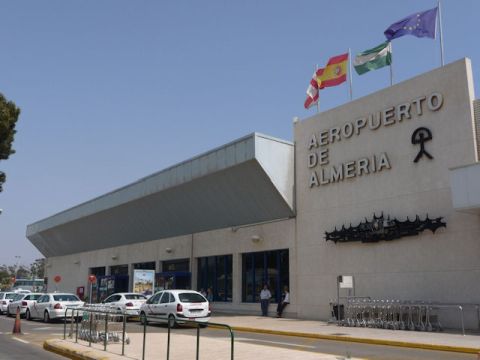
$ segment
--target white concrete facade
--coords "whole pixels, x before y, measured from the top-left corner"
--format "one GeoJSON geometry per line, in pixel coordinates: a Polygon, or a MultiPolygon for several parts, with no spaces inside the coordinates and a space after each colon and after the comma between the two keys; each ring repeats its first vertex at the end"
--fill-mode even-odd
{"type": "Polygon", "coordinates": [[[415,299],[430,301],[476,303],[480,302],[480,261],[480,219],[478,215],[455,211],[452,204],[449,169],[478,162],[472,105],[474,98],[470,62],[466,59],[448,65],[300,122],[295,126],[296,164],[298,259],[297,275],[299,317],[313,317],[328,318],[328,298],[335,298],[337,275],[355,275],[356,296],[370,296],[374,298],[415,299]],[[374,243],[334,243],[323,240],[323,233],[355,223],[382,213],[403,220],[417,216],[444,217],[448,227],[440,229],[434,234],[427,230],[418,236],[374,243]],[[357,175],[337,182],[310,186],[313,170],[317,173],[319,180],[322,169],[327,173],[336,165],[386,153],[389,165],[374,173],[358,175],[358,163],[354,164],[357,175]],[[378,112],[383,112],[382,126],[372,131],[367,124],[351,136],[325,145],[310,146],[314,134],[319,144],[323,132],[378,112]],[[431,132],[434,139],[425,143],[425,148],[434,158],[422,157],[417,163],[413,162],[420,147],[411,143],[411,135],[418,127],[427,127],[431,132]],[[328,147],[328,164],[309,167],[309,153],[318,153],[328,147]],[[410,103],[410,118],[399,119],[398,113],[387,109],[410,103]],[[442,95],[443,103],[436,109],[438,103],[428,106],[428,98],[434,93],[442,95]],[[421,116],[411,101],[424,97],[421,116]]]}
{"type": "MultiPolygon", "coordinates": [[[[336,279],[338,275],[354,275],[356,295],[377,298],[407,299],[456,303],[480,303],[480,217],[479,212],[462,212],[453,207],[451,169],[478,163],[478,139],[473,108],[474,95],[470,61],[463,59],[328,111],[319,114],[294,124],[295,162],[295,191],[293,200],[295,217],[264,223],[238,226],[48,258],[47,275],[49,279],[60,273],[63,280],[57,287],[63,291],[74,291],[77,286],[86,286],[89,268],[129,263],[131,276],[133,263],[156,261],[157,271],[160,261],[189,258],[192,275],[192,287],[197,288],[197,258],[218,255],[233,255],[233,302],[214,304],[217,309],[241,312],[259,312],[259,304],[242,303],[242,253],[289,248],[289,283],[291,291],[291,304],[286,311],[287,315],[303,318],[326,319],[330,317],[329,300],[337,298],[336,279]],[[416,236],[372,243],[351,242],[335,243],[325,240],[325,233],[350,224],[355,225],[364,219],[381,214],[402,220],[417,216],[443,217],[448,227],[438,229],[435,234],[427,230],[416,236]],[[420,150],[420,144],[412,144],[412,134],[420,127],[428,128],[433,138],[423,144],[431,159],[426,155],[413,162],[420,150]],[[252,242],[252,236],[259,236],[262,241],[252,242]],[[377,128],[377,115],[381,121],[377,128]]],[[[49,290],[56,286],[50,279],[49,290]]],[[[269,168],[267,155],[264,166],[269,168]]],[[[289,188],[289,183],[278,186],[289,188]]]]}

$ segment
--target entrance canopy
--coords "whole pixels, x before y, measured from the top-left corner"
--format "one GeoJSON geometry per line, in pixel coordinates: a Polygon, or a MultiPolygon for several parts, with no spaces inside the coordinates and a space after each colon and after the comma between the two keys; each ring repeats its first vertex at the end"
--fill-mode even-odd
{"type": "Polygon", "coordinates": [[[191,159],[139,180],[126,186],[56,214],[27,226],[27,237],[45,257],[58,256],[194,233],[290,217],[294,216],[293,203],[294,173],[293,169],[294,157],[293,144],[288,142],[260,134],[254,133],[191,159]]]}

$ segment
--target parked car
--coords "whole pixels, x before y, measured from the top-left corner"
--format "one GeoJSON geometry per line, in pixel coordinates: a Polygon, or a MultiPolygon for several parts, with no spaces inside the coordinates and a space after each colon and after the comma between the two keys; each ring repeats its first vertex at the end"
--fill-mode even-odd
{"type": "Polygon", "coordinates": [[[13,292],[0,292],[0,314],[6,313],[8,305],[13,298],[17,296],[17,293],[12,291],[13,292]]]}
{"type": "MultiPolygon", "coordinates": [[[[61,319],[65,318],[66,308],[74,308],[83,306],[85,304],[76,295],[68,293],[50,293],[48,294],[44,294],[38,298],[36,302],[27,306],[25,316],[27,320],[37,319],[42,319],[47,323],[55,319],[61,319]]],[[[71,316],[71,312],[67,312],[67,316],[71,316]]]]}
{"type": "Polygon", "coordinates": [[[18,308],[20,311],[20,316],[25,316],[26,311],[28,306],[34,303],[39,297],[43,295],[42,293],[28,293],[24,294],[20,293],[15,296],[7,306],[6,315],[8,316],[12,315],[15,316],[18,308]]]}
{"type": "Polygon", "coordinates": [[[210,305],[207,299],[201,293],[191,290],[165,290],[156,293],[143,304],[140,309],[140,319],[142,323],[155,322],[169,322],[169,327],[174,327],[183,320],[189,320],[204,323],[209,322],[211,313],[210,305]]]}
{"type": "Polygon", "coordinates": [[[147,297],[142,294],[136,293],[115,293],[108,297],[102,302],[106,307],[124,312],[129,316],[138,316],[140,313],[140,309],[141,305],[147,301],[147,297]]]}

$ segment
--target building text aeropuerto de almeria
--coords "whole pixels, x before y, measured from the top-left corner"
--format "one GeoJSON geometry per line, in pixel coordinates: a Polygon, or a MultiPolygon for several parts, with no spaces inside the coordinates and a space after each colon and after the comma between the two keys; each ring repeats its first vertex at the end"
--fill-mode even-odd
{"type": "Polygon", "coordinates": [[[329,165],[329,144],[347,140],[355,136],[359,136],[365,131],[374,131],[383,126],[386,127],[400,123],[405,120],[410,120],[414,116],[421,117],[426,110],[433,112],[438,111],[442,106],[444,102],[442,94],[434,92],[429,95],[418,97],[408,102],[389,107],[345,123],[341,126],[332,127],[312,134],[309,139],[307,146],[309,152],[306,165],[312,170],[309,179],[309,187],[320,186],[342,181],[360,176],[377,173],[387,169],[391,169],[391,164],[387,153],[372,154],[361,158],[351,160],[335,165],[329,165]]]}

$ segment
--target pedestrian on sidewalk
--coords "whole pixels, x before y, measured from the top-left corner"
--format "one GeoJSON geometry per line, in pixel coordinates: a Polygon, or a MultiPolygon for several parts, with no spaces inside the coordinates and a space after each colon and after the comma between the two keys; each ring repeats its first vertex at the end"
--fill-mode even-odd
{"type": "Polygon", "coordinates": [[[281,318],[282,316],[282,314],[285,308],[289,303],[289,295],[288,286],[284,286],[282,297],[281,301],[278,303],[277,310],[277,318],[281,318]]]}
{"type": "Polygon", "coordinates": [[[213,302],[214,298],[213,296],[213,292],[211,287],[210,286],[207,290],[207,295],[206,297],[209,302],[213,302]]]}
{"type": "Polygon", "coordinates": [[[261,306],[262,316],[268,316],[268,307],[272,296],[267,284],[264,284],[264,286],[260,293],[260,300],[261,306]]]}

